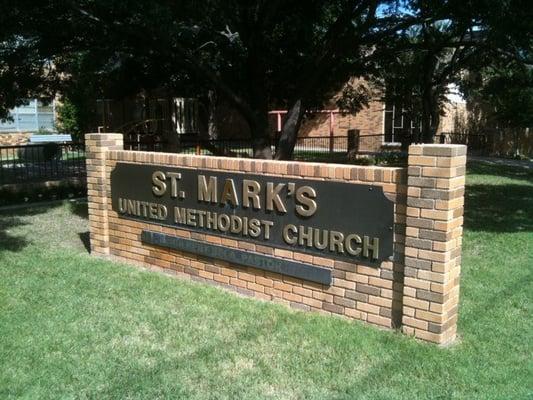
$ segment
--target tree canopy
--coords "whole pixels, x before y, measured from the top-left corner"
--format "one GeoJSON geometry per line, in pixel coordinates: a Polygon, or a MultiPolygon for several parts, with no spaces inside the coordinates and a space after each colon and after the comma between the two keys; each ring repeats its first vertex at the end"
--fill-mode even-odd
{"type": "Polygon", "coordinates": [[[431,142],[436,131],[443,108],[450,88],[460,86],[463,90],[468,86],[473,92],[475,81],[470,79],[468,85],[464,84],[469,71],[479,71],[499,65],[519,64],[525,68],[532,43],[530,22],[524,22],[522,12],[528,9],[523,1],[508,1],[464,2],[423,0],[410,2],[408,12],[422,16],[422,22],[395,36],[394,41],[380,44],[378,60],[379,66],[374,77],[375,81],[382,86],[385,101],[400,104],[408,118],[421,126],[418,141],[431,142]]]}
{"type": "MultiPolygon", "coordinates": [[[[2,1],[0,17],[0,118],[5,117],[8,109],[31,97],[51,97],[57,91],[79,96],[122,97],[144,90],[161,89],[172,95],[193,96],[214,91],[240,113],[249,125],[256,157],[272,157],[268,127],[268,110],[274,107],[288,109],[276,158],[290,159],[304,112],[320,107],[354,77],[371,78],[388,86],[390,95],[412,99],[412,110],[422,114],[424,140],[430,140],[433,130],[429,121],[437,115],[447,83],[458,81],[466,69],[475,69],[476,63],[490,64],[492,59],[511,59],[517,64],[526,65],[531,54],[531,18],[525,18],[524,11],[529,9],[525,0],[444,1],[430,0],[369,0],[301,1],[295,0],[211,1],[67,0],[44,1],[38,4],[30,0],[2,1]]],[[[345,103],[356,109],[366,102],[360,92],[347,90],[350,99],[345,103]]]]}

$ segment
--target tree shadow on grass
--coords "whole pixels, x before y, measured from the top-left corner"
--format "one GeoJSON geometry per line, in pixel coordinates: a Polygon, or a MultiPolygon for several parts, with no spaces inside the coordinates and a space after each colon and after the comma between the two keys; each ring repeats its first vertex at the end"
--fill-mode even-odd
{"type": "Polygon", "coordinates": [[[78,234],[81,242],[82,242],[88,254],[89,252],[90,254],[90,232],[88,231],[84,232],[82,232],[78,234]]]}
{"type": "Polygon", "coordinates": [[[88,205],[87,201],[74,201],[69,203],[70,211],[74,214],[84,219],[88,219],[88,205]]]}
{"type": "Polygon", "coordinates": [[[31,225],[31,223],[23,219],[24,216],[32,216],[44,213],[54,206],[41,206],[37,207],[18,210],[14,210],[12,211],[8,210],[0,212],[0,251],[5,250],[16,252],[23,250],[31,242],[25,237],[17,234],[13,234],[11,230],[21,226],[31,225]]]}
{"type": "Polygon", "coordinates": [[[533,231],[533,187],[528,185],[492,185],[477,184],[467,186],[465,197],[465,229],[476,231],[497,232],[510,232],[533,231]]]}
{"type": "Polygon", "coordinates": [[[15,252],[21,250],[29,244],[29,241],[25,238],[20,236],[16,236],[10,233],[10,228],[22,225],[27,225],[27,223],[22,222],[21,218],[3,218],[0,214],[0,251],[5,250],[15,252]]]}
{"type": "Polygon", "coordinates": [[[488,176],[487,184],[482,178],[481,183],[467,184],[465,196],[465,228],[474,231],[499,232],[510,232],[533,231],[533,170],[514,166],[492,164],[481,162],[468,162],[468,175],[488,176]],[[493,181],[494,177],[512,179],[515,183],[503,180],[493,181]]]}

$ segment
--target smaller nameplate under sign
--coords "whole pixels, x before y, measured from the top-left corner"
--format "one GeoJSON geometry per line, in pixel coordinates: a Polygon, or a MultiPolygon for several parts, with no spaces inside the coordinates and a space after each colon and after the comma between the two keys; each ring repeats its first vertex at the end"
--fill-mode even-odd
{"type": "Polygon", "coordinates": [[[141,234],[141,240],[143,243],[201,255],[222,260],[229,262],[289,276],[301,279],[326,285],[331,285],[331,270],[301,263],[250,252],[197,241],[151,231],[143,230],[141,234]]]}

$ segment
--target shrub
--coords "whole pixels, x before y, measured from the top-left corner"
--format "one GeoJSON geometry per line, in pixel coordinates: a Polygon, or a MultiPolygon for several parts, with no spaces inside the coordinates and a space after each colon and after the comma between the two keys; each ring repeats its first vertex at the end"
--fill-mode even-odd
{"type": "Polygon", "coordinates": [[[367,157],[362,157],[351,160],[350,161],[351,164],[358,165],[374,165],[375,163],[375,161],[373,157],[369,156],[367,157]]]}
{"type": "Polygon", "coordinates": [[[62,183],[58,186],[52,186],[48,187],[36,182],[37,183],[22,185],[15,185],[15,188],[6,186],[7,187],[0,188],[0,207],[12,205],[37,202],[42,201],[48,201],[72,198],[86,197],[87,193],[85,186],[81,183],[71,183],[73,182],[62,183]]]}
{"type": "Polygon", "coordinates": [[[405,166],[407,162],[407,154],[400,152],[394,152],[390,151],[378,153],[373,155],[364,155],[358,154],[354,151],[348,153],[348,163],[356,165],[369,165],[392,166],[405,166]]]}
{"type": "Polygon", "coordinates": [[[348,154],[348,163],[356,165],[373,165],[375,160],[372,156],[364,155],[360,155],[355,151],[350,151],[348,154]]]}
{"type": "Polygon", "coordinates": [[[390,152],[386,152],[378,153],[375,157],[375,161],[376,165],[391,166],[405,166],[407,163],[407,154],[400,152],[392,152],[388,151],[390,152]]]}
{"type": "Polygon", "coordinates": [[[76,135],[80,134],[81,130],[80,123],[80,112],[78,107],[72,102],[68,98],[64,98],[62,104],[57,107],[58,123],[57,127],[59,131],[63,133],[67,133],[72,135],[76,135]]]}

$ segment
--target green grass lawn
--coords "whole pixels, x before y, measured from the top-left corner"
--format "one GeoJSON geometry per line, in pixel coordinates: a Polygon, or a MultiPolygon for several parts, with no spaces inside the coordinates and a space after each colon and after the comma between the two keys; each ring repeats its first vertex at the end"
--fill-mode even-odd
{"type": "Polygon", "coordinates": [[[533,255],[533,174],[526,170],[477,164],[469,167],[459,328],[460,340],[449,349],[420,342],[393,331],[386,331],[338,318],[293,311],[279,305],[242,298],[210,286],[179,280],[91,257],[86,252],[87,223],[84,205],[72,203],[14,211],[0,215],[0,399],[24,398],[151,399],[159,398],[224,399],[533,399],[533,319],[531,314],[533,255]]]}

